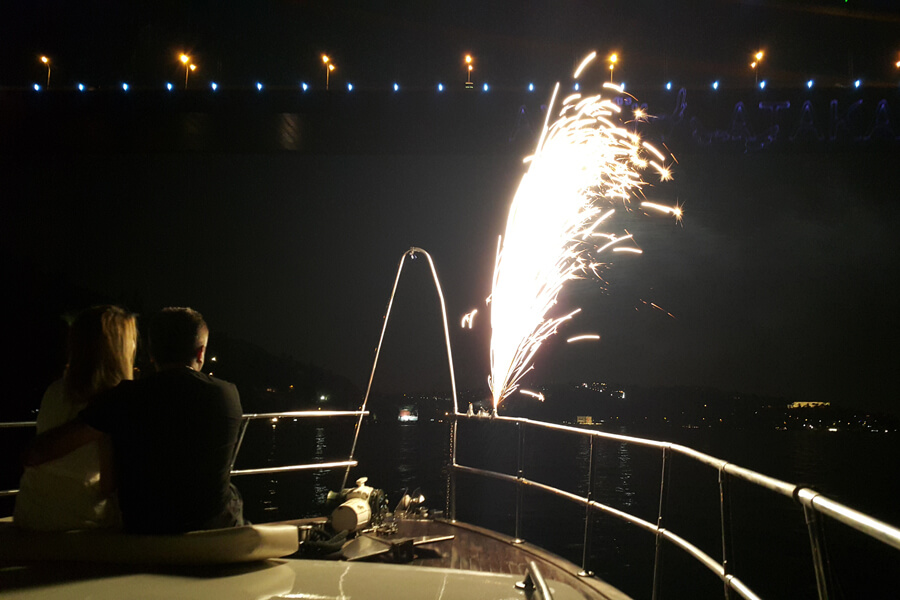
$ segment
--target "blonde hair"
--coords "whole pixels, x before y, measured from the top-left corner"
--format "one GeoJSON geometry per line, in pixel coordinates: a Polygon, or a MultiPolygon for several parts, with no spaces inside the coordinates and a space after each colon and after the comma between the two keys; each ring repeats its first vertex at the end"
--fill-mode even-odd
{"type": "Polygon", "coordinates": [[[137,338],[136,317],[118,306],[105,305],[90,308],[79,314],[70,326],[68,341],[68,361],[63,379],[65,388],[70,398],[79,401],[87,401],[98,392],[113,387],[124,379],[133,379],[133,369],[136,352],[137,338]]]}

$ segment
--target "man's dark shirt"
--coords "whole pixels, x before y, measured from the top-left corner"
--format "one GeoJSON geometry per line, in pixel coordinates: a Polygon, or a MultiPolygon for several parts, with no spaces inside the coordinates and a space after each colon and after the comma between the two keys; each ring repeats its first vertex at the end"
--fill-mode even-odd
{"type": "Polygon", "coordinates": [[[125,530],[134,533],[171,533],[239,525],[241,516],[233,514],[230,480],[230,462],[237,439],[242,413],[238,392],[234,385],[185,367],[161,371],[137,381],[126,381],[98,396],[80,415],[81,421],[111,436],[114,454],[116,481],[125,530]]]}

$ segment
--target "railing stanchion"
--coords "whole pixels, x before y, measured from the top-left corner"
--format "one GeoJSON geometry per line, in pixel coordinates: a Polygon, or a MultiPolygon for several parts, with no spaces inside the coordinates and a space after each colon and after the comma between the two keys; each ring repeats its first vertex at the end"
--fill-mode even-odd
{"type": "Polygon", "coordinates": [[[819,600],[825,600],[829,599],[828,584],[824,561],[821,539],[821,533],[822,525],[817,512],[813,507],[804,504],[803,509],[809,535],[819,600]]]}
{"type": "Polygon", "coordinates": [[[230,463],[229,471],[233,471],[235,466],[236,460],[244,438],[250,419],[250,418],[246,416],[242,416],[242,422],[240,430],[238,439],[234,449],[230,463]]]}
{"type": "Polygon", "coordinates": [[[582,569],[577,575],[584,577],[594,576],[589,567],[592,534],[593,512],[591,504],[593,500],[594,480],[594,436],[589,436],[588,484],[585,509],[585,519],[583,548],[582,569]]]}
{"type": "Polygon", "coordinates": [[[517,444],[517,465],[516,488],[515,536],[513,542],[517,544],[524,542],[521,533],[521,526],[523,509],[524,463],[524,429],[521,421],[516,421],[518,443],[517,444]]]}
{"type": "Polygon", "coordinates": [[[724,464],[718,471],[718,478],[720,502],[720,518],[721,526],[723,579],[724,599],[728,600],[732,597],[730,583],[730,577],[733,573],[732,556],[731,508],[728,482],[727,475],[724,471],[724,464]]]}
{"type": "Polygon", "coordinates": [[[661,551],[663,538],[662,534],[663,524],[663,517],[665,509],[668,490],[667,483],[669,470],[668,455],[668,447],[662,446],[662,462],[660,478],[660,487],[657,526],[653,572],[652,594],[651,596],[652,600],[657,600],[659,595],[661,562],[662,558],[661,551]]]}
{"type": "Polygon", "coordinates": [[[446,510],[448,517],[451,521],[456,521],[456,453],[458,430],[458,414],[454,414],[450,427],[450,463],[448,466],[447,481],[446,510]]]}

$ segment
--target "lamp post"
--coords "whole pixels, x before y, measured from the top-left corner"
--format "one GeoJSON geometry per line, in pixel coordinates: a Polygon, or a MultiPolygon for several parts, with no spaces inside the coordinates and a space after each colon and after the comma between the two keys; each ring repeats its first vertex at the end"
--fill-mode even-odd
{"type": "Polygon", "coordinates": [[[471,78],[472,72],[474,68],[473,64],[474,60],[471,55],[467,54],[464,59],[466,67],[467,73],[467,79],[465,85],[466,89],[473,89],[473,84],[471,78]]]}
{"type": "Polygon", "coordinates": [[[755,84],[758,85],[759,81],[759,67],[764,56],[764,54],[762,51],[758,51],[754,56],[754,61],[750,65],[754,71],[755,75],[755,84]]]}
{"type": "Polygon", "coordinates": [[[325,65],[326,79],[326,90],[330,89],[329,88],[330,78],[330,73],[335,70],[335,66],[328,56],[323,54],[322,56],[323,64],[325,65]]]}
{"type": "Polygon", "coordinates": [[[187,89],[188,83],[188,79],[190,71],[197,69],[195,65],[190,63],[190,58],[187,54],[182,53],[179,58],[185,68],[185,76],[184,89],[187,89]]]}
{"type": "Polygon", "coordinates": [[[615,65],[618,59],[617,54],[613,53],[609,58],[610,66],[609,65],[610,73],[610,82],[613,83],[613,78],[615,65]]]}
{"type": "Polygon", "coordinates": [[[40,56],[40,60],[47,68],[47,82],[46,87],[49,88],[50,81],[51,69],[50,59],[46,56],[40,56]]]}

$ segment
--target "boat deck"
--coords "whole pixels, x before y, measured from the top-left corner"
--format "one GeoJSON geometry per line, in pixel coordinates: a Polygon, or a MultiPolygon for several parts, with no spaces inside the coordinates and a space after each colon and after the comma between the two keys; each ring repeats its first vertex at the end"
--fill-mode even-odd
{"type": "MultiPolygon", "coordinates": [[[[397,534],[373,540],[368,549],[391,543],[406,550],[399,559],[387,552],[361,560],[316,560],[291,557],[243,564],[198,566],[114,564],[92,561],[88,555],[77,561],[23,561],[7,560],[0,563],[0,589],[4,598],[34,598],[97,599],[126,597],[148,593],[155,597],[180,598],[252,598],[307,597],[336,598],[344,597],[414,599],[423,598],[465,599],[530,598],[531,593],[515,589],[515,583],[524,580],[529,562],[534,562],[553,592],[554,599],[628,600],[628,596],[597,578],[578,576],[579,567],[559,557],[526,543],[515,543],[512,538],[464,523],[416,519],[398,521],[397,534]],[[416,545],[414,552],[409,551],[421,537],[450,539],[416,545]]],[[[291,524],[309,524],[309,519],[291,524]]]]}
{"type": "MultiPolygon", "coordinates": [[[[394,538],[413,538],[454,536],[449,540],[418,546],[411,564],[430,567],[465,570],[499,574],[525,575],[529,561],[534,561],[545,579],[564,583],[584,593],[585,597],[615,600],[624,600],[630,598],[614,587],[595,577],[578,575],[581,569],[572,563],[527,542],[516,543],[512,537],[465,523],[440,520],[418,519],[397,521],[398,531],[394,538]]],[[[391,560],[386,554],[369,560],[391,560]]]]}

